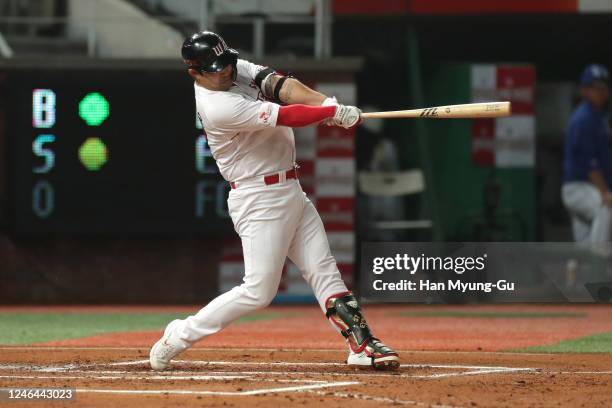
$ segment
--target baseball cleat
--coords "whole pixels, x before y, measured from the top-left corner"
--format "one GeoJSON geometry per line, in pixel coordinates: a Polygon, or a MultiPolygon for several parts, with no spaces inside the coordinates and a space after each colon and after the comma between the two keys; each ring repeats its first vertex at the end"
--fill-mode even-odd
{"type": "Polygon", "coordinates": [[[347,360],[347,365],[355,367],[372,367],[376,369],[395,369],[399,368],[400,362],[398,354],[390,348],[382,343],[379,339],[373,337],[368,340],[367,345],[359,352],[354,352],[351,348],[347,360]]]}
{"type": "Polygon", "coordinates": [[[173,333],[173,328],[181,321],[177,319],[168,324],[161,339],[156,342],[151,349],[150,354],[150,365],[153,370],[164,370],[168,367],[171,360],[187,348],[187,345],[181,340],[174,338],[173,333]]]}

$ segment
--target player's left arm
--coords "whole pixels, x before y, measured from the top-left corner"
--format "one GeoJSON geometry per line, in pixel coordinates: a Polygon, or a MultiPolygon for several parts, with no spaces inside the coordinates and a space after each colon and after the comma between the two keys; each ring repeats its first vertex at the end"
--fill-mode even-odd
{"type": "Polygon", "coordinates": [[[298,127],[321,122],[327,125],[341,126],[347,128],[352,127],[361,123],[361,112],[357,107],[340,105],[334,97],[330,98],[323,94],[316,91],[305,85],[295,78],[282,75],[270,68],[260,66],[254,76],[254,81],[265,98],[281,105],[277,124],[285,126],[298,127]]]}
{"type": "Polygon", "coordinates": [[[287,105],[298,104],[317,106],[321,106],[327,97],[327,96],[310,88],[299,81],[298,79],[290,77],[284,77],[276,74],[271,78],[269,88],[272,89],[279,86],[278,98],[282,103],[287,105]],[[286,78],[284,82],[282,78],[286,78]]]}
{"type": "MultiPolygon", "coordinates": [[[[295,78],[280,75],[268,67],[266,70],[261,71],[256,81],[261,91],[265,97],[281,105],[301,105],[323,107],[334,106],[343,111],[344,106],[339,105],[335,97],[329,97],[312,89],[305,85],[295,78]]],[[[349,110],[356,113],[357,117],[357,122],[353,122],[353,115],[337,115],[331,118],[324,119],[321,123],[330,126],[334,126],[351,127],[362,122],[361,112],[357,107],[347,106],[349,110]],[[338,119],[343,116],[345,119],[338,119]]]]}
{"type": "Polygon", "coordinates": [[[302,83],[294,77],[282,75],[270,68],[266,68],[258,73],[255,80],[262,93],[266,98],[282,105],[289,105],[298,104],[314,106],[321,106],[326,99],[327,96],[310,88],[302,83]]]}

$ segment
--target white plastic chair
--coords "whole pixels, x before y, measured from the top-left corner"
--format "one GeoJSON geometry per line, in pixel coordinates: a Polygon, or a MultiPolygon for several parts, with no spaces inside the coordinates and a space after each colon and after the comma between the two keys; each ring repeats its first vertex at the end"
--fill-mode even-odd
{"type": "MultiPolygon", "coordinates": [[[[391,172],[369,171],[362,171],[358,173],[358,184],[360,191],[364,194],[374,197],[400,197],[418,193],[422,193],[425,189],[425,183],[423,172],[419,169],[411,169],[411,170],[391,172]]],[[[433,221],[421,219],[419,220],[376,220],[370,221],[365,224],[366,228],[378,230],[428,229],[433,227],[433,221]]]]}

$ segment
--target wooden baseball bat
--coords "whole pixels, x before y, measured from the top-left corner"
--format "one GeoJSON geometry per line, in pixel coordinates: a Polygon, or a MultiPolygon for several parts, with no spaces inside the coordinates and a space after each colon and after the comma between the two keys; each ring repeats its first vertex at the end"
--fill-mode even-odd
{"type": "Polygon", "coordinates": [[[430,118],[435,119],[458,118],[487,118],[509,116],[511,113],[511,102],[493,102],[452,105],[409,110],[361,113],[361,115],[364,119],[373,118],[430,118]]]}

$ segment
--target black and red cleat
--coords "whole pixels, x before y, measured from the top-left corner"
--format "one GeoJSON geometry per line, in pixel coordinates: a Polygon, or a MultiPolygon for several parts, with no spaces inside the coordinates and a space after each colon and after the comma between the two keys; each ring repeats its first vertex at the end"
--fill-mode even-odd
{"type": "Polygon", "coordinates": [[[377,369],[389,369],[393,370],[399,368],[400,364],[400,360],[398,354],[379,340],[379,339],[372,336],[360,350],[355,351],[351,348],[348,356],[347,363],[349,366],[362,367],[373,367],[377,369]]]}

